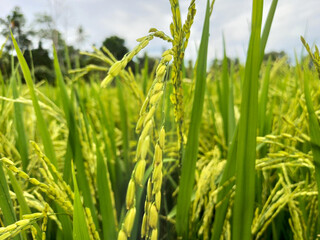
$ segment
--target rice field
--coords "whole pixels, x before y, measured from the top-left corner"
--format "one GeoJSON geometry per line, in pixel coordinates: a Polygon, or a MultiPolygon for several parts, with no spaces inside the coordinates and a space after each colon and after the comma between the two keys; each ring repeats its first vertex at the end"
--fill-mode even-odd
{"type": "MultiPolygon", "coordinates": [[[[190,68],[184,67],[184,56],[196,11],[196,1],[191,0],[187,16],[180,16],[179,0],[170,0],[172,15],[171,34],[153,28],[137,41],[137,46],[119,61],[106,49],[80,53],[90,56],[103,63],[105,67],[93,65],[72,69],[64,76],[54,48],[55,86],[44,80],[35,84],[32,73],[11,33],[18,62],[12,58],[12,73],[9,79],[3,78],[0,71],[0,239],[119,239],[198,239],[211,240],[230,239],[235,240],[264,239],[317,239],[320,234],[319,206],[320,170],[320,93],[319,88],[320,60],[318,47],[312,50],[302,37],[301,43],[310,55],[305,58],[296,58],[294,64],[289,64],[286,57],[275,60],[262,61],[278,0],[273,0],[266,21],[262,22],[263,0],[253,0],[250,38],[246,62],[242,64],[228,63],[225,45],[222,63],[207,70],[207,59],[210,17],[215,1],[208,1],[203,26],[203,30],[196,63],[190,68]],[[172,44],[172,48],[166,50],[150,74],[146,68],[134,73],[126,66],[139,52],[145,49],[155,37],[172,44]]],[[[67,55],[65,61],[71,66],[67,55]]]]}

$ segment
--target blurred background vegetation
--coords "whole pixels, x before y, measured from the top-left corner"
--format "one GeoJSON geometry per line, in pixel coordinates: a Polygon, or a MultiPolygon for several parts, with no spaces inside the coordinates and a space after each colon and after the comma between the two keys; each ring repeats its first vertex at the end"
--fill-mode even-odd
{"type": "MultiPolygon", "coordinates": [[[[7,38],[11,29],[22,51],[24,52],[24,56],[34,76],[36,82],[46,79],[49,83],[54,84],[53,56],[52,51],[52,47],[43,47],[45,46],[51,46],[43,43],[53,43],[57,51],[60,61],[60,65],[64,74],[69,70],[73,68],[81,68],[89,64],[102,65],[104,63],[87,55],[81,55],[82,47],[88,36],[87,35],[84,28],[80,25],[76,30],[76,44],[67,44],[62,33],[55,25],[54,18],[46,13],[36,13],[28,25],[27,20],[21,8],[16,5],[5,18],[0,18],[0,33],[2,37],[7,38]],[[67,66],[68,64],[66,60],[65,54],[69,55],[71,66],[67,66]]],[[[126,45],[125,39],[115,35],[106,37],[100,46],[94,46],[101,49],[104,45],[108,49],[119,61],[129,50],[126,45]]],[[[8,79],[12,71],[11,66],[11,54],[13,46],[10,37],[6,43],[0,63],[0,69],[5,79],[8,79]]],[[[145,60],[148,59],[148,65],[147,67],[149,75],[160,57],[152,57],[145,54],[133,60],[127,67],[132,69],[133,73],[137,72],[141,72],[141,69],[145,69],[145,60]]],[[[287,55],[284,51],[278,52],[274,51],[265,54],[264,60],[266,61],[269,57],[274,61],[287,55]]],[[[218,70],[222,68],[222,59],[215,59],[210,62],[210,68],[213,70],[218,70]]],[[[186,77],[191,78],[193,64],[191,59],[185,65],[185,71],[186,77]]],[[[235,67],[239,66],[240,62],[238,58],[234,59],[228,58],[229,67],[232,62],[235,67]]],[[[85,77],[89,80],[89,75],[85,77]]]]}

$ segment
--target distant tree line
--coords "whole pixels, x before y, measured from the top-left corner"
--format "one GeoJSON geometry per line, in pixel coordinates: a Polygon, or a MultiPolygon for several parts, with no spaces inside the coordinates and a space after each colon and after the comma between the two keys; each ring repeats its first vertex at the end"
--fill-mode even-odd
{"type": "MultiPolygon", "coordinates": [[[[8,39],[4,47],[2,55],[0,59],[0,71],[6,80],[11,75],[12,50],[13,46],[10,34],[10,29],[19,45],[20,49],[24,52],[24,56],[30,68],[33,69],[35,80],[38,81],[45,79],[53,84],[54,80],[54,75],[52,53],[52,49],[47,49],[43,47],[45,42],[52,42],[57,51],[63,73],[67,73],[68,68],[65,54],[68,53],[70,60],[72,64],[71,68],[80,67],[93,63],[97,65],[104,64],[90,57],[79,54],[80,48],[86,40],[87,37],[82,26],[78,26],[76,40],[77,46],[71,45],[67,45],[62,34],[55,25],[54,19],[49,15],[45,13],[36,14],[31,28],[26,25],[26,18],[19,7],[14,7],[10,13],[4,18],[0,18],[0,35],[8,39]]],[[[125,44],[125,40],[117,36],[108,36],[102,43],[100,49],[104,46],[114,55],[116,59],[120,59],[129,51],[125,44]]],[[[147,55],[139,58],[134,62],[128,63],[134,72],[137,68],[143,68],[147,55]]],[[[157,60],[149,57],[149,71],[151,72],[153,65],[157,60]]],[[[14,56],[15,64],[17,61],[14,56]]]]}
{"type": "MultiPolygon", "coordinates": [[[[5,79],[8,79],[11,74],[12,56],[12,43],[10,35],[11,30],[19,45],[20,49],[24,52],[24,56],[30,68],[33,70],[35,81],[39,81],[45,79],[50,83],[54,83],[54,76],[52,53],[52,49],[47,49],[43,47],[45,42],[52,42],[57,51],[62,70],[65,74],[69,68],[83,67],[88,64],[94,64],[99,65],[104,64],[94,59],[84,55],[79,54],[81,48],[87,37],[82,26],[77,27],[76,45],[67,45],[62,34],[57,28],[55,23],[53,17],[45,13],[40,13],[35,15],[32,26],[27,27],[25,17],[19,7],[14,7],[10,13],[4,18],[0,18],[0,33],[4,38],[8,38],[3,51],[0,61],[0,70],[5,79]],[[66,57],[67,52],[72,65],[67,67],[66,57]]],[[[101,43],[100,50],[104,45],[114,55],[116,59],[120,59],[129,51],[125,44],[125,40],[117,36],[109,36],[101,43]]],[[[149,73],[151,72],[158,59],[148,57],[146,53],[144,56],[136,59],[135,62],[131,62],[127,65],[132,68],[133,72],[138,71],[147,67],[149,73]],[[148,59],[148,65],[144,64],[146,59],[148,59]]],[[[270,59],[273,61],[286,55],[284,52],[270,52],[265,55],[264,60],[270,59]]],[[[220,69],[222,66],[222,60],[216,59],[212,62],[211,69],[220,69]]],[[[228,66],[233,65],[236,69],[240,64],[239,59],[232,59],[228,58],[228,66]]],[[[193,74],[192,66],[192,62],[188,62],[185,72],[189,77],[193,74]]],[[[14,62],[18,63],[14,56],[14,62]]]]}

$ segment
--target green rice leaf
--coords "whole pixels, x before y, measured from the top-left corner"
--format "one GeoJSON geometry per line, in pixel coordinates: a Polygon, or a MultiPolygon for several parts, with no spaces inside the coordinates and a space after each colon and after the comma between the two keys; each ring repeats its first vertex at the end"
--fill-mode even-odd
{"type": "MultiPolygon", "coordinates": [[[[23,117],[23,111],[22,104],[20,103],[15,102],[14,105],[14,111],[15,123],[17,131],[17,143],[19,152],[21,157],[22,165],[23,170],[26,171],[29,162],[28,153],[28,146],[27,137],[25,131],[25,129],[23,117]]],[[[11,85],[13,96],[14,99],[18,99],[19,95],[16,83],[15,75],[13,75],[11,79],[11,85]]]]}
{"type": "Polygon", "coordinates": [[[30,214],[31,212],[31,211],[23,195],[23,192],[21,188],[21,183],[19,183],[14,174],[10,171],[7,172],[7,173],[10,179],[11,184],[13,189],[15,193],[20,206],[21,214],[30,214]]]}
{"type": "Polygon", "coordinates": [[[54,61],[54,67],[56,76],[57,84],[58,85],[63,109],[65,114],[65,117],[67,121],[69,132],[67,149],[69,149],[68,155],[67,153],[65,157],[64,168],[64,173],[63,175],[66,182],[70,182],[71,178],[71,161],[72,155],[74,158],[76,145],[75,140],[77,137],[77,131],[75,128],[76,123],[75,123],[73,107],[70,101],[60,68],[59,62],[56,50],[54,46],[53,45],[54,61]],[[71,150],[72,154],[69,154],[71,150]]]}
{"type": "Polygon", "coordinates": [[[210,115],[212,120],[212,126],[215,134],[216,132],[217,134],[216,120],[216,116],[215,118],[216,112],[212,98],[211,92],[210,92],[208,88],[207,89],[207,94],[208,102],[208,106],[210,110],[211,115],[210,113],[210,115]]]}
{"type": "Polygon", "coordinates": [[[209,26],[210,10],[209,12],[210,5],[208,0],[207,2],[206,13],[205,18],[199,52],[196,74],[196,83],[190,124],[187,143],[183,157],[182,163],[181,174],[177,204],[176,229],[179,237],[183,237],[183,239],[188,239],[188,227],[189,211],[194,181],[195,169],[197,159],[199,140],[199,136],[202,114],[206,84],[206,77],[207,57],[209,34],[209,26]]]}
{"type": "Polygon", "coordinates": [[[11,35],[13,42],[22,71],[25,79],[28,86],[33,105],[35,112],[37,120],[38,129],[42,139],[44,147],[45,152],[47,156],[53,164],[57,167],[57,163],[56,156],[54,150],[53,145],[48,129],[41,111],[37,96],[35,92],[34,83],[33,83],[31,75],[30,70],[22,53],[18,46],[18,45],[12,33],[11,34],[11,35]]]}
{"type": "Polygon", "coordinates": [[[16,218],[12,203],[9,193],[9,189],[2,165],[3,165],[1,161],[0,162],[0,205],[3,215],[4,216],[5,216],[4,220],[4,224],[7,225],[14,223],[16,220],[16,218]]]}
{"type": "MultiPolygon", "coordinates": [[[[113,157],[116,163],[116,170],[120,170],[121,168],[120,163],[120,159],[118,159],[117,152],[117,148],[115,138],[115,123],[114,119],[113,114],[108,114],[108,120],[105,125],[108,135],[110,142],[111,148],[113,155],[113,157]]],[[[112,102],[113,101],[109,100],[107,106],[107,111],[108,113],[112,113],[113,111],[112,102]]]]}
{"type": "MultiPolygon", "coordinates": [[[[77,179],[79,183],[79,188],[83,195],[84,200],[84,204],[85,206],[90,208],[93,220],[98,230],[99,230],[98,219],[96,209],[92,198],[95,197],[91,195],[90,187],[89,186],[89,182],[87,178],[86,171],[84,163],[84,157],[82,153],[81,145],[79,137],[75,139],[75,146],[76,144],[75,153],[75,159],[74,157],[77,169],[77,179]]],[[[75,91],[75,96],[80,107],[80,109],[83,115],[84,122],[84,126],[80,126],[86,129],[88,135],[89,123],[89,119],[88,121],[86,110],[84,106],[84,103],[81,101],[77,91],[75,91]]],[[[80,134],[79,131],[78,134],[80,134]]]]}
{"type": "MultiPolygon", "coordinates": [[[[228,98],[229,96],[228,103],[228,139],[227,146],[230,145],[234,135],[236,127],[236,122],[234,110],[234,95],[233,90],[234,92],[233,85],[233,78],[232,80],[230,76],[229,81],[229,89],[228,98]]],[[[232,76],[233,67],[231,64],[231,73],[230,75],[232,76]]]]}
{"type": "Polygon", "coordinates": [[[259,117],[258,115],[259,121],[259,136],[263,136],[267,134],[267,133],[265,130],[266,121],[267,117],[267,106],[268,98],[269,86],[270,76],[271,64],[271,60],[269,59],[265,72],[264,80],[263,80],[261,92],[259,98],[259,117]]]}
{"type": "Polygon", "coordinates": [[[93,135],[94,141],[96,145],[97,169],[97,184],[98,192],[100,207],[100,212],[102,217],[102,221],[103,239],[116,239],[117,235],[116,221],[116,217],[112,199],[113,195],[108,169],[104,161],[102,154],[100,150],[100,144],[96,136],[96,134],[93,130],[93,135]]]}
{"type": "MultiPolygon", "coordinates": [[[[228,194],[232,189],[234,185],[234,181],[232,181],[219,192],[217,198],[217,202],[222,202],[220,206],[216,210],[213,227],[213,230],[211,240],[219,240],[221,236],[229,202],[228,194]]],[[[227,162],[220,181],[219,187],[224,186],[226,182],[231,180],[235,175],[236,167],[235,169],[236,163],[236,157],[238,141],[238,124],[237,126],[233,138],[228,150],[227,162]]]]}
{"type": "MultiPolygon", "coordinates": [[[[20,215],[29,214],[31,214],[32,213],[29,207],[23,194],[23,192],[21,188],[21,183],[19,183],[14,174],[10,171],[7,172],[7,173],[10,179],[11,185],[13,189],[19,204],[20,210],[20,215]]],[[[36,236],[37,240],[41,240],[41,231],[39,225],[36,223],[33,224],[37,231],[37,235],[36,236]]]]}
{"type": "Polygon", "coordinates": [[[72,174],[74,186],[74,202],[73,223],[73,239],[85,240],[89,240],[90,239],[89,234],[89,232],[84,211],[84,209],[81,202],[79,190],[74,170],[72,165],[72,174]]]}
{"type": "Polygon", "coordinates": [[[236,190],[233,213],[232,238],[234,240],[247,240],[251,239],[251,226],[253,214],[255,195],[255,171],[256,149],[256,135],[258,120],[257,111],[258,113],[258,83],[260,52],[261,41],[260,37],[262,17],[263,1],[261,0],[254,0],[253,2],[251,34],[247,57],[245,72],[245,76],[243,88],[239,126],[236,162],[236,190]]]}
{"type": "Polygon", "coordinates": [[[228,130],[229,120],[228,116],[229,110],[229,87],[230,89],[229,82],[228,65],[228,61],[226,53],[225,39],[223,35],[223,51],[224,53],[222,65],[222,75],[221,88],[221,93],[219,97],[220,102],[220,109],[223,121],[223,126],[226,146],[230,145],[229,144],[229,137],[228,130]]]}
{"type": "MultiPolygon", "coordinates": [[[[107,116],[105,107],[102,102],[101,98],[96,88],[93,86],[93,91],[100,108],[101,115],[101,119],[103,123],[103,128],[101,132],[106,146],[104,152],[107,158],[107,167],[110,175],[110,179],[112,186],[112,190],[114,194],[116,209],[120,212],[121,207],[122,209],[120,198],[121,200],[123,193],[124,195],[126,190],[124,185],[127,184],[122,177],[122,170],[120,162],[116,153],[116,144],[114,136],[114,125],[112,117],[112,114],[108,114],[107,116]]],[[[111,103],[106,106],[110,109],[111,108],[111,103]]],[[[111,109],[108,112],[108,113],[112,113],[111,109]]]]}
{"type": "MultiPolygon", "coordinates": [[[[1,70],[0,71],[0,78],[1,92],[2,96],[5,96],[6,88],[4,82],[3,76],[1,70]]],[[[5,101],[2,101],[1,103],[0,110],[1,115],[4,109],[4,107],[5,101]]]]}
{"type": "Polygon", "coordinates": [[[261,37],[260,52],[260,67],[263,60],[265,49],[269,35],[271,28],[271,27],[275,13],[278,2],[278,0],[273,0],[270,7],[266,21],[264,27],[263,32],[261,37]]]}
{"type": "MultiPolygon", "coordinates": [[[[117,80],[118,99],[119,101],[120,117],[120,121],[122,133],[122,139],[123,143],[122,145],[123,151],[122,151],[124,163],[126,167],[126,169],[130,169],[129,160],[129,140],[128,121],[128,116],[125,102],[123,94],[123,87],[119,80],[118,82],[117,80]]],[[[129,178],[129,174],[127,177],[129,178]]]]}
{"type": "Polygon", "coordinates": [[[223,121],[223,126],[226,146],[229,146],[231,142],[234,133],[235,125],[234,109],[233,92],[233,83],[229,73],[228,56],[227,58],[226,50],[225,39],[223,35],[223,51],[224,53],[222,65],[222,82],[221,86],[222,87],[218,86],[219,100],[219,104],[222,117],[223,121]]]}
{"type": "MultiPolygon", "coordinates": [[[[306,103],[309,116],[309,129],[311,141],[311,147],[313,155],[313,161],[315,168],[315,176],[317,185],[318,195],[318,199],[320,199],[320,125],[313,106],[312,99],[309,87],[309,79],[310,77],[306,70],[304,76],[304,90],[306,103]]],[[[320,202],[318,202],[318,210],[320,213],[320,202]]],[[[318,221],[320,221],[320,219],[318,216],[318,221]]]]}
{"type": "MultiPolygon", "coordinates": [[[[14,212],[12,201],[9,194],[9,188],[4,172],[2,165],[2,163],[0,160],[0,206],[2,213],[2,214],[4,217],[3,219],[5,226],[12,224],[15,222],[16,222],[16,218],[15,211],[14,212]]],[[[20,234],[13,239],[22,239],[20,234]]]]}
{"type": "MultiPolygon", "coordinates": [[[[53,46],[54,58],[54,66],[57,80],[57,84],[59,88],[62,105],[66,118],[68,126],[69,132],[68,138],[67,153],[65,158],[64,173],[63,177],[66,182],[70,182],[71,172],[71,159],[73,159],[77,168],[77,175],[79,184],[78,186],[82,193],[84,198],[84,202],[86,206],[90,208],[93,219],[96,225],[98,223],[95,209],[93,203],[84,166],[82,153],[80,140],[79,139],[79,133],[77,127],[77,123],[75,117],[75,112],[66,88],[60,68],[57,53],[53,46]]],[[[69,225],[67,219],[64,219],[65,223],[64,227],[67,229],[69,225]]]]}

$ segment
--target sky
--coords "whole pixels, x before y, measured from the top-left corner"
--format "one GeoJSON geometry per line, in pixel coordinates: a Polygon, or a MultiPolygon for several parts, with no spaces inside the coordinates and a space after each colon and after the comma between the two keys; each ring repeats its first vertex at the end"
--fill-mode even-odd
{"type": "MultiPolygon", "coordinates": [[[[152,26],[170,35],[171,12],[169,0],[118,0],[114,1],[108,0],[0,0],[0,18],[6,17],[15,6],[20,6],[27,20],[27,25],[31,25],[35,13],[46,13],[52,15],[55,20],[57,28],[61,31],[68,43],[89,50],[94,43],[99,48],[105,38],[114,35],[125,39],[127,48],[131,49],[137,44],[136,39],[146,35],[152,26]],[[85,43],[81,44],[76,40],[76,30],[81,24],[87,37],[85,43]]],[[[320,0],[279,0],[266,49],[266,52],[273,51],[285,51],[292,59],[295,51],[299,54],[302,50],[302,45],[300,41],[300,35],[304,36],[311,45],[315,44],[320,45],[320,0]]],[[[208,54],[209,61],[215,58],[221,58],[223,52],[222,47],[222,36],[224,35],[226,43],[227,55],[233,58],[237,57],[244,61],[249,40],[252,0],[216,0],[210,22],[210,38],[208,54]]],[[[200,41],[206,2],[205,0],[196,0],[197,13],[191,31],[188,49],[185,54],[185,59],[195,59],[200,41]]],[[[162,40],[157,39],[152,41],[146,49],[149,55],[159,56],[163,50],[167,49],[171,46],[162,40]]],[[[182,22],[186,18],[189,1],[185,0],[180,0],[182,22]]],[[[264,0],[264,21],[271,4],[271,0],[264,0]]]]}

